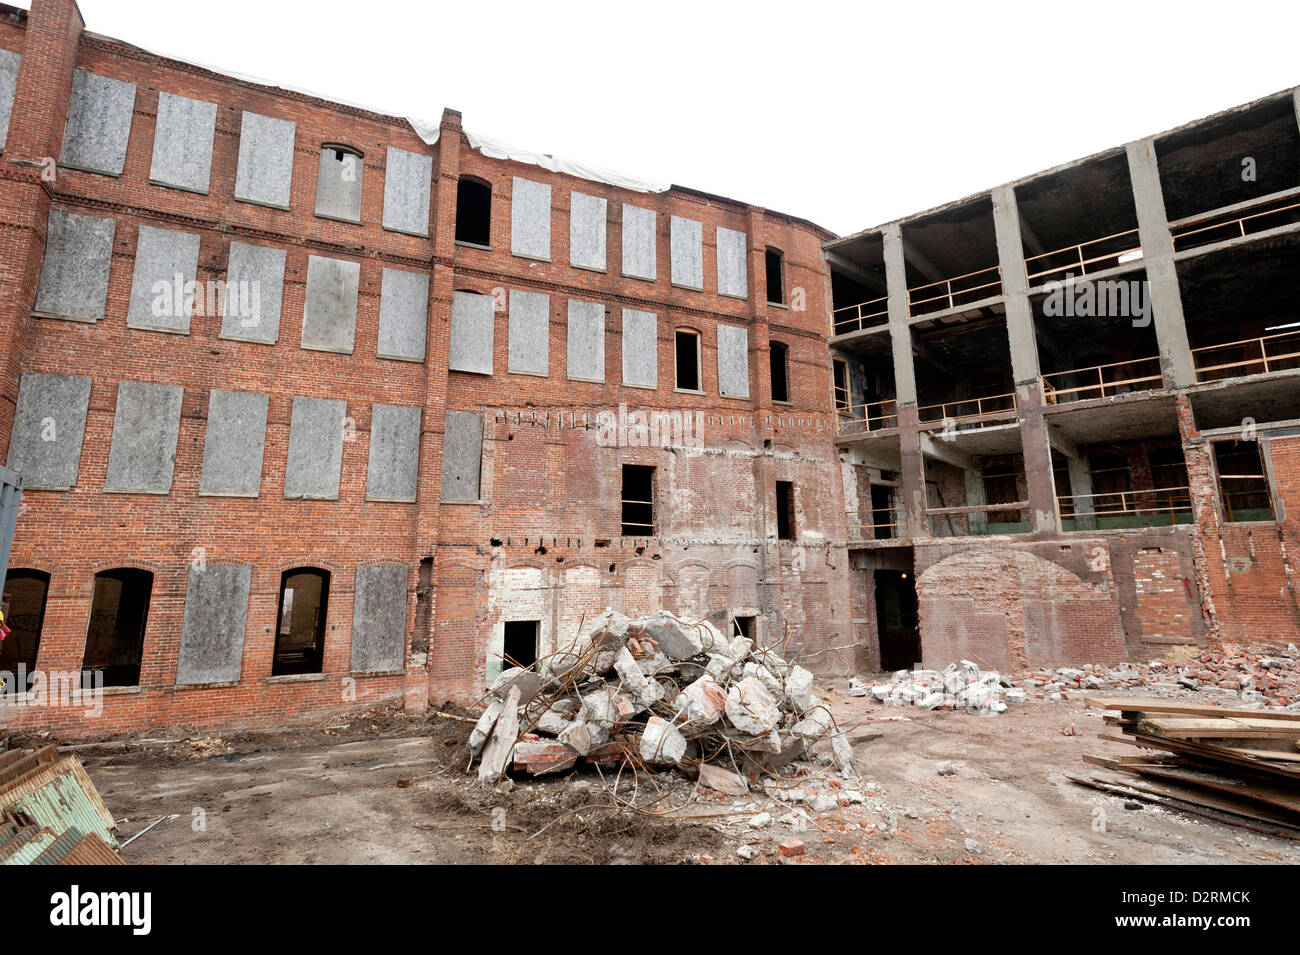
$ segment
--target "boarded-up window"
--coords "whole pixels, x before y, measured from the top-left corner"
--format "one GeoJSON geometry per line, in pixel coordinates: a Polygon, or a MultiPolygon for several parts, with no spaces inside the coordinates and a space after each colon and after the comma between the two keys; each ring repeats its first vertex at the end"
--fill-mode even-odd
{"type": "Polygon", "coordinates": [[[477,501],[480,496],[480,469],[483,440],[483,420],[481,415],[469,412],[447,411],[445,415],[442,460],[441,500],[446,501],[477,501]]]}
{"type": "Polygon", "coordinates": [[[125,161],[133,114],[136,91],[135,85],[126,81],[100,76],[81,69],[74,71],[60,164],[69,168],[113,176],[121,175],[125,161]]]}
{"type": "Polygon", "coordinates": [[[747,235],[743,232],[718,227],[717,232],[717,245],[716,250],[718,291],[720,295],[745,299],[748,295],[747,264],[747,235]]]}
{"type": "Polygon", "coordinates": [[[159,97],[150,174],[150,183],[206,195],[209,190],[217,108],[216,104],[161,91],[159,97]]]}
{"type": "Polygon", "coordinates": [[[178,684],[226,683],[239,681],[251,582],[251,568],[246,565],[222,565],[209,563],[202,567],[191,566],[189,570],[184,616],[176,679],[178,684]]]}
{"type": "Polygon", "coordinates": [[[235,198],[241,201],[283,209],[290,207],[294,145],[296,123],[245,111],[242,116],[235,189],[235,198]]]}
{"type": "Polygon", "coordinates": [[[492,296],[464,291],[455,291],[453,297],[449,350],[449,370],[471,372],[490,375],[493,371],[493,349],[495,314],[495,300],[492,296]]]}
{"type": "Polygon", "coordinates": [[[600,303],[569,300],[568,305],[567,358],[567,374],[569,378],[596,381],[605,381],[605,307],[600,303]]]}
{"type": "Polygon", "coordinates": [[[606,270],[607,204],[607,199],[587,195],[572,191],[570,210],[570,263],[573,267],[601,271],[606,270]]]}
{"type": "Polygon", "coordinates": [[[66,490],[76,485],[92,381],[89,377],[50,375],[24,372],[21,379],[13,429],[8,452],[7,466],[21,475],[28,490],[66,490]]]}
{"type": "Polygon", "coordinates": [[[112,438],[104,486],[104,492],[167,494],[171,489],[179,432],[183,390],[181,386],[134,382],[120,382],[118,390],[112,438]]]}
{"type": "Polygon", "coordinates": [[[511,217],[511,252],[515,256],[550,261],[551,201],[551,185],[515,177],[513,181],[511,217]]]}
{"type": "Polygon", "coordinates": [[[321,217],[356,223],[360,223],[363,183],[364,161],[361,152],[346,146],[326,144],[320,149],[315,214],[321,217]]]}
{"type": "Polygon", "coordinates": [[[702,226],[700,222],[673,215],[670,220],[670,267],[672,284],[690,289],[703,290],[703,269],[702,226]]]}
{"type": "Polygon", "coordinates": [[[546,376],[549,371],[549,318],[550,298],[546,294],[514,290],[509,291],[508,367],[511,372],[546,376]]]}
{"type": "Polygon", "coordinates": [[[419,362],[424,361],[428,318],[429,274],[385,268],[382,273],[382,281],[377,352],[377,357],[419,362]]]}
{"type": "Polygon", "coordinates": [[[338,500],[346,416],[346,401],[295,397],[293,401],[284,488],[285,498],[338,500]]]}
{"type": "Polygon", "coordinates": [[[49,215],[45,252],[33,313],[41,317],[62,318],[93,322],[104,317],[116,221],[52,210],[49,215]]]}
{"type": "Polygon", "coordinates": [[[386,161],[383,224],[384,229],[422,237],[428,237],[433,157],[388,147],[386,161]]]}
{"type": "Polygon", "coordinates": [[[301,347],[305,349],[351,354],[353,350],[360,274],[359,263],[311,255],[308,261],[307,283],[303,316],[301,347]]]}
{"type": "Polygon", "coordinates": [[[624,308],[622,323],[622,343],[623,383],[627,385],[657,389],[657,316],[653,313],[624,308]]]}
{"type": "Polygon", "coordinates": [[[622,208],[622,271],[624,276],[654,281],[656,277],[656,213],[650,210],[624,204],[622,208]]]}
{"type": "Polygon", "coordinates": [[[749,375],[748,330],[744,328],[719,324],[717,330],[719,392],[722,396],[745,398],[749,396],[749,375]]]}

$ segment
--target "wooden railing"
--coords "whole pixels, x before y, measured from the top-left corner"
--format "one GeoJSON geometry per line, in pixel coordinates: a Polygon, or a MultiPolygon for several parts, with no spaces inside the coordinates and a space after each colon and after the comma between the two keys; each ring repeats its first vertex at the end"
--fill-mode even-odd
{"type": "Polygon", "coordinates": [[[1012,393],[981,397],[923,406],[917,408],[923,430],[931,430],[944,427],[946,422],[960,422],[983,418],[990,415],[997,415],[1001,418],[1014,417],[1017,411],[1016,395],[1012,393]]]}
{"type": "Polygon", "coordinates": [[[837,433],[842,434],[891,429],[898,426],[896,399],[888,399],[869,403],[852,405],[837,405],[837,433]]]}
{"type": "Polygon", "coordinates": [[[1191,349],[1198,381],[1211,381],[1227,378],[1267,373],[1300,367],[1300,329],[1257,338],[1191,349]],[[1225,362],[1219,360],[1228,355],[1214,356],[1214,352],[1229,352],[1243,357],[1253,350],[1259,357],[1245,357],[1238,360],[1225,362]]]}
{"type": "Polygon", "coordinates": [[[1159,389],[1163,382],[1158,356],[1041,375],[1045,403],[1055,404],[1126,393],[1159,389]],[[1083,380],[1085,384],[1073,384],[1083,380]]]}
{"type": "Polygon", "coordinates": [[[1139,517],[1167,513],[1172,517],[1178,513],[1191,513],[1190,487],[1178,487],[1080,495],[1059,495],[1057,499],[1059,512],[1065,517],[1119,517],[1130,516],[1139,517]],[[1081,502],[1087,509],[1081,508],[1081,502]]]}
{"type": "Polygon", "coordinates": [[[1184,218],[1170,225],[1175,252],[1246,236],[1251,233],[1300,222],[1300,190],[1294,190],[1241,203],[1210,213],[1184,218]]]}
{"type": "Polygon", "coordinates": [[[1002,279],[999,265],[985,269],[913,288],[907,290],[909,311],[911,315],[925,314],[952,308],[1000,295],[1002,291],[1002,279]]]}
{"type": "Polygon", "coordinates": [[[833,310],[834,334],[841,335],[886,324],[888,319],[887,296],[878,299],[833,310]],[[875,319],[885,319],[879,322],[875,319]]]}
{"type": "Polygon", "coordinates": [[[1014,533],[1018,532],[1007,529],[1008,524],[1018,524],[1029,506],[1028,500],[1005,503],[943,507],[927,507],[926,513],[931,533],[938,537],[967,536],[985,536],[1002,533],[1014,533]],[[987,517],[994,514],[1014,514],[1015,520],[1009,521],[987,521],[985,525],[976,530],[971,527],[970,518],[977,516],[987,517]],[[968,517],[965,533],[960,532],[952,522],[952,517],[968,517]]]}
{"type": "Polygon", "coordinates": [[[1137,228],[1079,244],[1025,258],[1028,279],[1031,286],[1038,278],[1048,282],[1048,276],[1072,274],[1087,275],[1139,259],[1142,253],[1137,228]]]}
{"type": "Polygon", "coordinates": [[[861,524],[849,524],[847,528],[852,538],[858,540],[892,540],[907,536],[902,533],[897,533],[906,529],[905,523],[899,522],[891,522],[889,523],[861,524]],[[870,535],[863,533],[868,530],[872,531],[870,535]],[[881,534],[882,530],[889,532],[881,534]]]}

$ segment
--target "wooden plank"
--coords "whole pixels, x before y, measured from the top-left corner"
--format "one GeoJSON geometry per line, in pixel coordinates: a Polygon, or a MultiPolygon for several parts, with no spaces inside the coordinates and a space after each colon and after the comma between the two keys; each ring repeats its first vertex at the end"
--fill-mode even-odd
{"type": "Polygon", "coordinates": [[[1280,710],[1259,710],[1186,703],[1152,699],[1125,699],[1101,697],[1084,697],[1085,705],[1103,709],[1137,713],[1160,713],[1213,716],[1231,716],[1300,722],[1300,712],[1280,710]]]}
{"type": "Polygon", "coordinates": [[[1276,761],[1287,762],[1300,762],[1300,753],[1295,753],[1272,750],[1264,750],[1241,747],[1226,747],[1220,747],[1238,755],[1261,759],[1272,762],[1276,761]]]}
{"type": "Polygon", "coordinates": [[[1200,770],[1184,767],[1147,765],[1143,766],[1129,764],[1115,767],[1118,771],[1138,773],[1174,781],[1184,785],[1228,794],[1236,798],[1266,805],[1282,811],[1293,825],[1300,825],[1300,795],[1283,787],[1256,780],[1246,781],[1200,770]]]}
{"type": "Polygon", "coordinates": [[[1290,739],[1300,737],[1300,726],[1284,721],[1274,721],[1240,717],[1157,717],[1140,720],[1139,727],[1142,731],[1169,738],[1184,739],[1226,738],[1241,739],[1290,739]]]}
{"type": "Polygon", "coordinates": [[[1135,741],[1150,748],[1161,749],[1216,763],[1225,763],[1272,777],[1296,780],[1300,780],[1300,767],[1292,769],[1266,763],[1260,760],[1235,755],[1228,750],[1184,740],[1171,739],[1138,733],[1128,733],[1135,741]]]}
{"type": "Polygon", "coordinates": [[[1229,796],[1184,787],[1177,783],[1170,783],[1157,779],[1114,778],[1106,781],[1131,788],[1139,792],[1145,792],[1214,811],[1236,815],[1294,830],[1300,833],[1300,824],[1293,815],[1276,812],[1265,806],[1242,802],[1229,796]]]}
{"type": "Polygon", "coordinates": [[[1082,777],[1066,774],[1066,778],[1075,783],[1112,793],[1199,815],[1212,820],[1294,840],[1300,840],[1300,831],[1284,827],[1264,826],[1247,817],[1231,814],[1211,811],[1193,804],[1143,791],[1132,786],[1113,783],[1088,777],[1082,777]]]}

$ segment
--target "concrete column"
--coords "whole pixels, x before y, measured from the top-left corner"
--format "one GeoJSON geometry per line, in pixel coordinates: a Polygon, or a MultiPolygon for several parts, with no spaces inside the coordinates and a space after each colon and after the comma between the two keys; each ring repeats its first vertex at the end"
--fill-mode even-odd
{"type": "Polygon", "coordinates": [[[924,458],[920,445],[919,422],[916,403],[911,403],[899,406],[899,425],[901,468],[901,494],[899,506],[905,518],[906,536],[910,538],[931,536],[926,515],[927,505],[924,464],[924,458]]]}
{"type": "MultiPolygon", "coordinates": [[[[1095,511],[1095,503],[1086,496],[1092,494],[1092,487],[1088,461],[1084,456],[1067,461],[1070,491],[1071,496],[1075,498],[1075,511],[1095,511]]],[[[1080,530],[1096,530],[1096,515],[1088,514],[1075,517],[1075,529],[1080,530]]]]}
{"type": "Polygon", "coordinates": [[[993,213],[1003,285],[1009,346],[1020,421],[1022,448],[1031,521],[1035,532],[1053,533],[1057,529],[1056,504],[1050,448],[1043,413],[1042,389],[1032,311],[1014,188],[1008,185],[993,190],[993,213]]]}
{"type": "Polygon", "coordinates": [[[917,398],[908,309],[906,269],[901,227],[895,224],[885,228],[883,235],[883,253],[885,264],[888,301],[888,321],[892,350],[896,395],[898,405],[916,404],[917,398]]]}
{"type": "Polygon", "coordinates": [[[1167,387],[1182,388],[1196,383],[1173,255],[1173,248],[1157,166],[1153,138],[1127,144],[1126,149],[1136,208],[1149,292],[1151,309],[1164,379],[1167,387]]]}
{"type": "MultiPolygon", "coordinates": [[[[969,469],[963,471],[965,483],[966,501],[966,506],[984,506],[987,502],[983,478],[980,471],[969,469]]],[[[970,513],[968,517],[968,523],[969,533],[973,535],[987,533],[988,523],[988,517],[986,513],[970,513]]]]}
{"type": "Polygon", "coordinates": [[[1028,296],[1028,283],[1016,200],[1013,186],[1007,185],[993,189],[993,216],[1006,308],[1006,320],[1013,376],[1017,386],[1039,383],[1039,365],[1031,305],[1028,296]]]}

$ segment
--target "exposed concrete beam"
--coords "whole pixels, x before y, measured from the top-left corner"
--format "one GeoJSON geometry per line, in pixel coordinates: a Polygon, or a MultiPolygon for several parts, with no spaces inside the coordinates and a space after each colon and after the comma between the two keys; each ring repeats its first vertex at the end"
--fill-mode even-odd
{"type": "Polygon", "coordinates": [[[879,274],[866,268],[838,253],[833,251],[825,251],[824,255],[827,263],[855,280],[874,288],[883,294],[887,294],[887,287],[883,277],[879,274]]]}
{"type": "Polygon", "coordinates": [[[937,439],[926,433],[921,433],[920,440],[922,454],[966,471],[977,470],[973,457],[957,448],[949,440],[937,439]]]}
{"type": "Polygon", "coordinates": [[[1021,236],[1024,242],[1029,248],[1033,255],[1042,255],[1047,251],[1032,229],[1025,217],[1022,211],[1018,211],[1018,216],[1020,228],[1021,236]]]}
{"type": "Polygon", "coordinates": [[[1080,459],[1081,453],[1077,444],[1069,438],[1056,426],[1049,423],[1047,427],[1049,446],[1054,450],[1058,451],[1071,461],[1080,459]]]}
{"type": "Polygon", "coordinates": [[[946,374],[956,378],[958,377],[938,351],[915,335],[909,330],[913,355],[921,358],[935,368],[946,374]]]}
{"type": "Polygon", "coordinates": [[[943,281],[947,277],[917,249],[911,244],[903,240],[903,247],[906,260],[916,268],[931,282],[943,281]]]}
{"type": "Polygon", "coordinates": [[[901,456],[896,450],[892,451],[884,448],[866,448],[856,445],[851,445],[842,452],[842,461],[849,464],[878,470],[897,471],[901,469],[901,456]]]}

